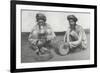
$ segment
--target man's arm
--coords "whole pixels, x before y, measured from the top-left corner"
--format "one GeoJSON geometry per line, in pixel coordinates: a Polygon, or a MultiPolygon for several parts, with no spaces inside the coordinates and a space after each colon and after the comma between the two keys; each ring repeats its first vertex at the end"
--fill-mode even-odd
{"type": "Polygon", "coordinates": [[[70,29],[68,29],[65,34],[64,37],[64,42],[70,43],[68,42],[70,42],[69,37],[69,35],[70,29]]]}
{"type": "Polygon", "coordinates": [[[70,42],[70,44],[72,47],[76,47],[82,43],[82,30],[79,32],[78,39],[79,40],[70,42]]]}
{"type": "Polygon", "coordinates": [[[50,25],[47,30],[47,40],[53,40],[56,36],[52,29],[51,30],[50,25]]]}
{"type": "Polygon", "coordinates": [[[31,44],[36,44],[36,43],[38,39],[37,40],[38,35],[37,37],[37,31],[35,26],[30,33],[28,39],[31,44]]]}

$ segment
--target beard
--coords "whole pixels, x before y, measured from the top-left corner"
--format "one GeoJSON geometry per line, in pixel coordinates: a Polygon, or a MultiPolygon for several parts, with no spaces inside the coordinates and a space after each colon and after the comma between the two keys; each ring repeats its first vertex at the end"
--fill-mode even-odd
{"type": "Polygon", "coordinates": [[[76,24],[72,25],[70,23],[70,28],[73,29],[75,29],[76,24]]]}

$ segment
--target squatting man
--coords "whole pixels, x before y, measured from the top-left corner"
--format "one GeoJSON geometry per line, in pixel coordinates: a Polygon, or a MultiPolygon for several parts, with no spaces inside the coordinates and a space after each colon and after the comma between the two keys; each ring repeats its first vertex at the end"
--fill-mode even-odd
{"type": "Polygon", "coordinates": [[[76,48],[85,49],[87,48],[87,40],[86,35],[84,29],[79,25],[75,23],[79,20],[73,15],[69,15],[68,14],[67,19],[69,22],[69,26],[65,34],[64,39],[65,44],[69,47],[70,51],[72,48],[72,50],[76,48]]]}
{"type": "Polygon", "coordinates": [[[50,46],[52,40],[56,37],[55,34],[52,30],[49,24],[46,23],[46,16],[45,15],[41,13],[37,13],[36,15],[36,19],[37,23],[32,30],[29,36],[29,40],[31,43],[33,48],[36,49],[37,54],[41,55],[47,52],[45,51],[48,51],[48,49],[50,46]]]}

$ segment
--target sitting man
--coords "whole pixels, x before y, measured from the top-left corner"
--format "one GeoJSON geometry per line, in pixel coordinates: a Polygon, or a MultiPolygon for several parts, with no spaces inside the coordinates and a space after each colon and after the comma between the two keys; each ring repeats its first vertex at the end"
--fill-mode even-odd
{"type": "Polygon", "coordinates": [[[50,27],[46,22],[46,16],[45,15],[41,13],[37,13],[36,15],[36,19],[37,23],[34,27],[30,33],[29,38],[29,40],[32,46],[38,54],[42,54],[45,53],[46,50],[49,50],[47,49],[50,45],[51,41],[55,38],[55,34],[50,27]]]}
{"type": "Polygon", "coordinates": [[[69,49],[73,50],[73,49],[77,48],[86,49],[87,47],[87,40],[86,35],[84,30],[81,26],[76,24],[76,23],[78,19],[73,15],[69,15],[68,17],[67,15],[68,22],[69,20],[69,25],[68,29],[65,34],[64,41],[66,44],[67,46],[68,44],[69,49]]]}

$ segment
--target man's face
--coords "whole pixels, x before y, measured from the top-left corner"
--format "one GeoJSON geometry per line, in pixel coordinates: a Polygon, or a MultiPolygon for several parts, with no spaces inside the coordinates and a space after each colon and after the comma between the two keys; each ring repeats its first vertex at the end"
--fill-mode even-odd
{"type": "Polygon", "coordinates": [[[40,26],[45,24],[44,20],[38,20],[38,23],[40,26]]]}
{"type": "Polygon", "coordinates": [[[69,22],[70,26],[75,26],[76,22],[72,19],[70,19],[69,22]]]}

